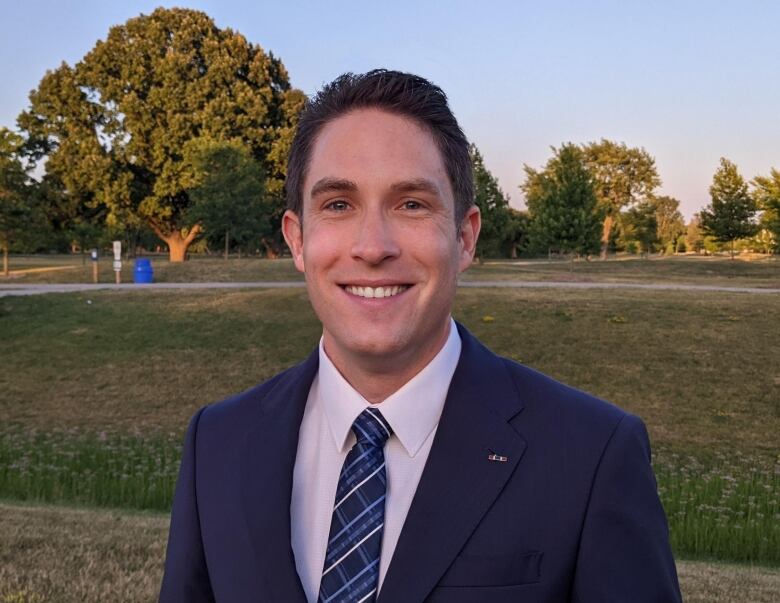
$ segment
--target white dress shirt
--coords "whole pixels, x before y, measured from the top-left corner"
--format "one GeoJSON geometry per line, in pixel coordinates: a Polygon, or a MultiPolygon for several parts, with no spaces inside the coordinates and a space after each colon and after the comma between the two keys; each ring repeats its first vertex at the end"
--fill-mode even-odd
{"type": "MultiPolygon", "coordinates": [[[[328,358],[320,340],[318,373],[312,383],[300,429],[294,472],[291,506],[291,536],[296,565],[308,602],[316,603],[326,551],[337,485],[344,460],[357,439],[350,429],[355,419],[370,403],[349,384],[328,358]]],[[[393,435],[385,445],[387,487],[378,589],[381,587],[430,450],[451,380],[460,356],[461,342],[455,323],[451,320],[449,336],[439,353],[414,377],[376,407],[393,429],[393,435]]]]}

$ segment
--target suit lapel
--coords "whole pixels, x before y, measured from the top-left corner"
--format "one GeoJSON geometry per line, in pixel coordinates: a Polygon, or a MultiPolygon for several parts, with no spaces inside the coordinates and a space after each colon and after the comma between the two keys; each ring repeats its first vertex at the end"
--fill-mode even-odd
{"type": "Polygon", "coordinates": [[[522,407],[517,390],[501,360],[485,348],[463,328],[459,326],[462,343],[461,357],[453,377],[431,450],[378,598],[378,602],[423,601],[445,572],[513,473],[525,449],[526,443],[508,422],[522,407]],[[505,457],[507,461],[489,461],[488,456],[493,453],[505,457]]]}
{"type": "Polygon", "coordinates": [[[298,434],[310,387],[318,367],[318,357],[316,348],[305,362],[282,375],[277,383],[261,401],[256,426],[248,434],[241,453],[244,510],[249,536],[256,555],[256,567],[264,579],[270,595],[269,599],[258,595],[258,600],[284,601],[291,603],[306,603],[305,595],[297,572],[291,543],[290,508],[294,465],[297,452],[298,434]]]}

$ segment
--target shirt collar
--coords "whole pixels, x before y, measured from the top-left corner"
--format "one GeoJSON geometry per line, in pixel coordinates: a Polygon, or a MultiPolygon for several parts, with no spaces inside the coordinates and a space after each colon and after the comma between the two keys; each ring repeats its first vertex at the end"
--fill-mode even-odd
{"type": "MultiPolygon", "coordinates": [[[[414,457],[438,423],[453,374],[459,360],[461,349],[461,340],[454,321],[450,318],[450,331],[445,344],[437,354],[421,371],[394,393],[375,407],[379,409],[410,457],[414,457]]],[[[321,338],[319,346],[318,393],[336,448],[342,451],[350,439],[352,425],[357,416],[371,404],[350,385],[327,356],[321,338]]]]}

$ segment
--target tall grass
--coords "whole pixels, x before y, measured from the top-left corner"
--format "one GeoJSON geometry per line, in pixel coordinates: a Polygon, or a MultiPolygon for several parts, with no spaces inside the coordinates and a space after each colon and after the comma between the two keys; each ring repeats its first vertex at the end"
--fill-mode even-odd
{"type": "Polygon", "coordinates": [[[731,455],[719,452],[703,460],[694,456],[662,453],[656,455],[654,465],[661,497],[668,517],[672,547],[678,555],[748,562],[757,562],[775,565],[780,564],[780,457],[772,461],[765,457],[747,456],[735,450],[731,455]]]}
{"type": "MultiPolygon", "coordinates": [[[[180,459],[182,438],[180,434],[132,435],[82,432],[77,430],[46,432],[32,431],[0,432],[0,498],[166,511],[170,509],[180,459]]],[[[703,458],[661,451],[653,459],[660,495],[668,516],[672,547],[679,556],[780,565],[780,458],[775,463],[764,457],[719,453],[703,458]]]]}
{"type": "Polygon", "coordinates": [[[19,500],[32,500],[46,502],[68,502],[94,506],[163,510],[170,510],[181,452],[182,436],[172,434],[145,436],[109,434],[103,432],[95,434],[70,430],[46,433],[34,431],[7,432],[0,434],[0,497],[19,500]]]}

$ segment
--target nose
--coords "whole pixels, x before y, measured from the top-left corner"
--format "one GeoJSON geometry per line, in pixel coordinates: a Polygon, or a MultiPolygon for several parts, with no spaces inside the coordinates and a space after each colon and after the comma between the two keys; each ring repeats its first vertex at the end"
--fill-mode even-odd
{"type": "Polygon", "coordinates": [[[353,258],[362,260],[373,265],[377,265],[388,259],[400,256],[400,247],[394,235],[394,231],[389,219],[381,209],[373,209],[365,212],[359,224],[351,250],[351,254],[353,258]]]}

